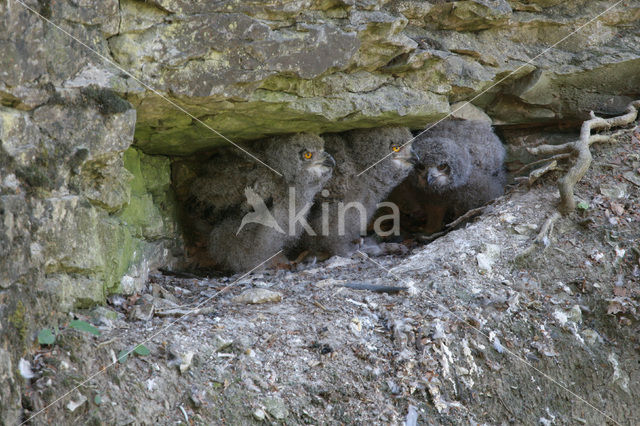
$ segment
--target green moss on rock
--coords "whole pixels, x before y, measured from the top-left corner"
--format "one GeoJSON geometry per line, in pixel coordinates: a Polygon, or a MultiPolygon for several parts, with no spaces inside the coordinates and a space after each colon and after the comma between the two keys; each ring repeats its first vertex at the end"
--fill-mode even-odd
{"type": "Polygon", "coordinates": [[[164,224],[173,222],[173,201],[170,195],[170,163],[168,158],[156,157],[146,155],[133,148],[129,148],[124,154],[124,166],[133,176],[131,183],[131,196],[129,204],[122,209],[118,216],[128,228],[134,237],[154,240],[166,235],[165,231],[169,228],[164,224]]]}
{"type": "Polygon", "coordinates": [[[16,330],[23,341],[25,340],[27,333],[27,328],[28,326],[26,318],[26,312],[25,307],[22,301],[18,301],[15,308],[13,312],[9,317],[9,322],[16,330]]]}
{"type": "Polygon", "coordinates": [[[140,262],[141,247],[144,243],[139,239],[134,237],[127,227],[121,222],[114,221],[110,226],[106,226],[101,229],[101,238],[103,242],[103,252],[105,265],[104,276],[105,292],[109,293],[120,292],[120,287],[121,279],[134,263],[140,262]]]}
{"type": "Polygon", "coordinates": [[[132,107],[128,102],[122,99],[111,90],[95,86],[89,86],[81,89],[82,100],[83,104],[89,103],[93,103],[102,114],[107,115],[125,112],[132,107]]]}

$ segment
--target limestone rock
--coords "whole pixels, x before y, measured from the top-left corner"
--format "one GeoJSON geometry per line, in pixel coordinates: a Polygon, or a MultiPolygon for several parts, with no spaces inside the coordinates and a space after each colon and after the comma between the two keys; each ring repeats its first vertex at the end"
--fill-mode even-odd
{"type": "Polygon", "coordinates": [[[463,31],[476,31],[490,28],[505,23],[511,16],[512,10],[509,4],[506,0],[465,0],[467,1],[444,2],[438,2],[424,19],[435,28],[463,31]]]}
{"type": "MultiPolygon", "coordinates": [[[[474,102],[498,124],[582,118],[586,110],[594,108],[613,113],[622,109],[640,84],[636,69],[640,59],[636,49],[640,7],[628,6],[624,13],[611,12],[600,17],[589,30],[588,50],[581,48],[586,38],[576,34],[538,58],[533,66],[527,61],[570,33],[575,26],[603,11],[595,3],[580,7],[549,1],[520,4],[503,0],[473,0],[453,2],[339,2],[329,10],[323,0],[261,5],[224,2],[194,6],[183,2],[158,2],[158,9],[146,8],[137,15],[140,22],[108,40],[116,60],[141,77],[152,76],[156,89],[176,100],[221,133],[234,140],[252,140],[270,134],[297,131],[327,132],[394,124],[420,128],[450,112],[449,103],[469,99],[495,83],[497,87],[474,102]],[[167,21],[166,11],[185,14],[183,19],[167,21]]],[[[136,133],[139,146],[148,153],[186,154],[224,142],[220,138],[187,117],[179,117],[173,108],[147,90],[128,96],[140,113],[136,133]]]]}
{"type": "Polygon", "coordinates": [[[285,403],[283,399],[278,397],[269,397],[264,399],[263,403],[267,412],[277,420],[281,420],[285,419],[288,415],[288,410],[285,403]]]}
{"type": "Polygon", "coordinates": [[[463,102],[459,102],[451,105],[452,115],[453,117],[466,120],[485,122],[491,124],[492,122],[491,118],[483,111],[470,103],[463,102]]]}

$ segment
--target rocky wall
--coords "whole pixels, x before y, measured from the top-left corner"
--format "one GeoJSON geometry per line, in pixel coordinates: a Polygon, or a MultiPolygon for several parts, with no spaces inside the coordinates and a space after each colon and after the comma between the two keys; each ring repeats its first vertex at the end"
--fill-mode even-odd
{"type": "MultiPolygon", "coordinates": [[[[198,3],[170,0],[160,0],[145,3],[121,1],[122,18],[119,33],[108,39],[108,47],[114,58],[137,76],[184,107],[206,123],[234,140],[251,139],[269,134],[303,130],[322,132],[395,123],[419,128],[449,113],[451,103],[472,98],[497,82],[497,86],[473,101],[500,125],[582,119],[592,108],[604,113],[618,113],[640,89],[639,57],[638,53],[640,2],[629,1],[580,28],[611,6],[611,2],[582,0],[574,2],[483,0],[449,2],[441,1],[263,1],[198,3]],[[546,49],[566,37],[562,44],[546,49]]],[[[139,115],[136,135],[139,146],[148,152],[182,154],[220,143],[221,139],[150,92],[141,89],[128,94],[139,115]]]]}
{"type": "Polygon", "coordinates": [[[0,423],[17,424],[20,398],[16,386],[23,381],[17,373],[18,360],[32,345],[35,334],[43,324],[55,325],[62,319],[61,314],[77,308],[104,303],[107,295],[114,293],[132,294],[146,283],[148,270],[171,263],[174,251],[181,249],[174,218],[174,204],[169,191],[170,163],[168,157],[147,155],[132,146],[136,114],[129,104],[107,91],[89,88],[57,90],[47,103],[28,111],[0,106],[0,322],[0,423]]]}

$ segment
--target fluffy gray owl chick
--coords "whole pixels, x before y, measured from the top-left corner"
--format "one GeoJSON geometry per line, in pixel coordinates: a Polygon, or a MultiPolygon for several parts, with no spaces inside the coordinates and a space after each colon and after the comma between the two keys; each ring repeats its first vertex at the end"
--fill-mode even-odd
{"type": "Polygon", "coordinates": [[[324,142],[319,136],[307,134],[298,134],[290,136],[266,139],[253,145],[253,154],[284,176],[279,176],[269,169],[234,150],[226,150],[212,157],[201,169],[198,176],[190,182],[186,202],[187,218],[199,237],[195,241],[205,246],[210,261],[209,265],[221,270],[236,272],[250,270],[283,248],[286,242],[298,236],[303,229],[298,222],[290,224],[290,206],[294,217],[297,212],[304,217],[317,193],[329,179],[335,162],[331,156],[324,152],[324,142]],[[263,215],[266,211],[271,220],[259,220],[263,215]]]}
{"type": "Polygon", "coordinates": [[[337,167],[322,193],[317,195],[307,221],[317,235],[303,234],[298,245],[298,251],[307,249],[316,254],[339,255],[348,255],[358,247],[355,243],[361,236],[366,234],[366,228],[376,209],[378,203],[385,199],[391,190],[409,175],[417,158],[411,148],[411,144],[404,145],[413,138],[408,128],[400,127],[387,127],[378,129],[355,130],[339,134],[324,135],[325,141],[325,149],[336,159],[337,167]],[[358,174],[389,154],[391,155],[360,176],[358,174]],[[354,203],[355,207],[349,207],[350,203],[354,203]]]}
{"type": "Polygon", "coordinates": [[[471,209],[478,207],[503,194],[506,178],[504,167],[505,149],[488,124],[464,121],[445,121],[415,140],[413,146],[421,160],[409,178],[400,185],[390,197],[411,220],[424,223],[422,230],[429,233],[438,231],[444,223],[450,221],[471,209]]]}
{"type": "Polygon", "coordinates": [[[420,157],[420,150],[423,142],[431,139],[444,138],[453,140],[457,143],[467,147],[474,168],[478,168],[490,173],[500,170],[504,179],[504,170],[505,151],[504,147],[489,123],[469,120],[456,120],[452,119],[442,121],[419,137],[414,146],[414,148],[420,157]]]}

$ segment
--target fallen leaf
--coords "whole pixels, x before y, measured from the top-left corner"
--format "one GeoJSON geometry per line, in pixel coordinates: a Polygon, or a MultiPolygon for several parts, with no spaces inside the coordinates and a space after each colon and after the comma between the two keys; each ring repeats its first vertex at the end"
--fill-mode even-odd
{"type": "Polygon", "coordinates": [[[145,356],[150,354],[150,350],[144,345],[142,344],[138,344],[134,349],[134,353],[141,356],[145,356]]]}
{"type": "Polygon", "coordinates": [[[589,208],[589,204],[586,202],[582,201],[577,204],[577,208],[581,210],[587,210],[589,208]]]}
{"type": "Polygon", "coordinates": [[[606,197],[610,199],[617,199],[624,198],[627,194],[627,185],[624,183],[615,183],[613,184],[604,184],[600,186],[600,193],[606,197]]]}
{"type": "Polygon", "coordinates": [[[72,320],[69,324],[70,327],[81,331],[90,333],[97,336],[100,336],[101,332],[94,326],[85,321],[79,320],[72,320]]]}
{"type": "MultiPolygon", "coordinates": [[[[640,186],[640,176],[632,171],[627,171],[623,173],[623,178],[637,186],[640,186]]],[[[640,169],[639,168],[638,173],[640,173],[640,169]]]]}
{"type": "Polygon", "coordinates": [[[38,343],[41,345],[52,345],[55,341],[55,337],[51,331],[50,329],[46,328],[40,331],[37,336],[38,343]]]}
{"type": "MultiPolygon", "coordinates": [[[[627,289],[624,287],[614,287],[613,292],[615,296],[620,297],[627,297],[628,293],[627,289]]],[[[615,302],[613,303],[617,303],[619,302],[615,302]]]]}
{"type": "Polygon", "coordinates": [[[613,302],[610,302],[608,307],[607,310],[607,314],[612,315],[625,311],[624,308],[621,303],[620,303],[616,301],[611,301],[613,302]]]}
{"type": "Polygon", "coordinates": [[[128,358],[129,352],[125,348],[118,353],[118,362],[121,363],[125,363],[128,358]]]}
{"type": "Polygon", "coordinates": [[[84,395],[80,394],[79,393],[77,401],[73,401],[73,400],[69,401],[69,402],[66,407],[69,411],[73,412],[87,401],[87,399],[84,395]]]}
{"type": "Polygon", "coordinates": [[[610,205],[610,207],[613,212],[614,213],[619,216],[623,215],[625,211],[624,206],[620,204],[615,202],[611,202],[610,205]]]}

